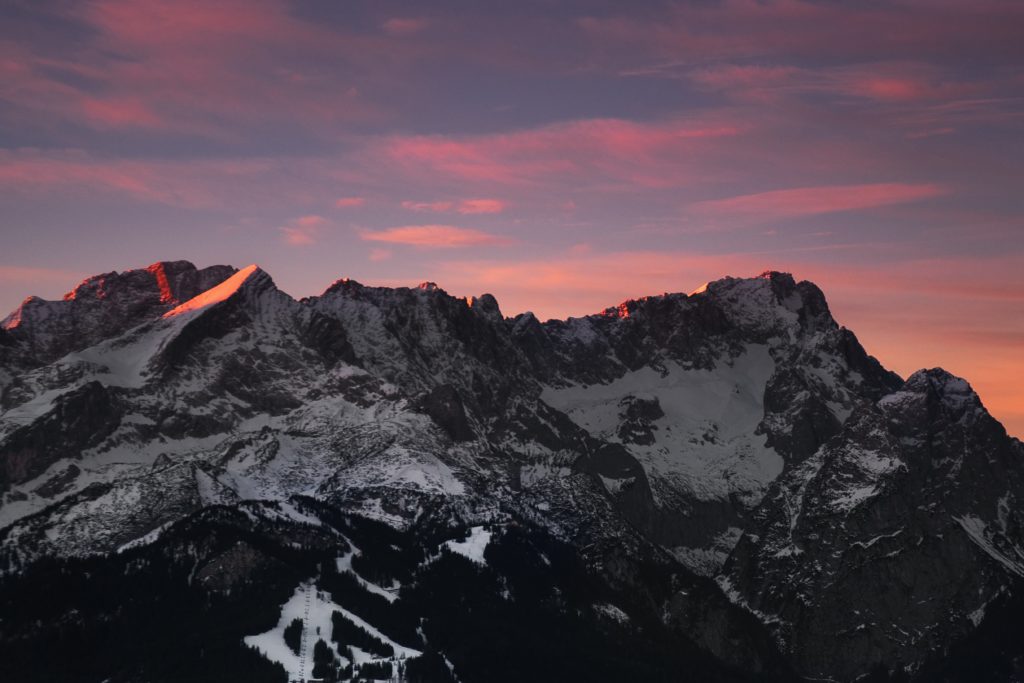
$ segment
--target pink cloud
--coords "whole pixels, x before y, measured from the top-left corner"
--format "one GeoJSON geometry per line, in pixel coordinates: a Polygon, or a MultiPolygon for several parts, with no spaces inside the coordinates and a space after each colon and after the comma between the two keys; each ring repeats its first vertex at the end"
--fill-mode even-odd
{"type": "Polygon", "coordinates": [[[325,218],[317,215],[308,215],[294,219],[287,225],[279,228],[286,243],[293,246],[306,246],[314,244],[317,240],[318,235],[322,228],[327,222],[325,218]]]}
{"type": "Polygon", "coordinates": [[[505,202],[495,199],[468,199],[460,202],[457,211],[462,214],[494,214],[503,212],[507,206],[505,202]]]}
{"type": "Polygon", "coordinates": [[[346,197],[340,198],[335,201],[335,206],[339,208],[351,208],[364,206],[366,202],[365,197],[352,196],[354,197],[346,197]]]}
{"type": "Polygon", "coordinates": [[[694,69],[687,74],[691,81],[702,88],[722,92],[739,101],[779,103],[782,98],[808,95],[819,96],[824,94],[846,99],[861,99],[873,104],[912,104],[932,102],[953,102],[975,97],[998,86],[997,81],[961,80],[950,77],[947,70],[925,64],[912,62],[892,62],[836,66],[810,67],[721,64],[694,69]]]}
{"type": "Polygon", "coordinates": [[[849,84],[851,93],[879,100],[906,101],[933,98],[937,95],[931,91],[927,84],[907,78],[875,76],[854,80],[849,84]]]}
{"type": "Polygon", "coordinates": [[[823,72],[827,82],[821,85],[822,89],[830,88],[838,94],[858,97],[885,103],[951,102],[974,97],[997,86],[995,81],[961,80],[950,77],[945,69],[918,63],[862,64],[861,65],[823,72]]]}
{"type": "Polygon", "coordinates": [[[97,162],[81,154],[46,155],[30,151],[1,151],[0,156],[0,187],[28,192],[56,185],[72,186],[110,190],[127,193],[141,199],[163,201],[170,198],[168,192],[153,181],[153,170],[143,163],[120,161],[97,162]]]}
{"type": "Polygon", "coordinates": [[[377,248],[372,248],[369,253],[369,260],[373,262],[378,262],[388,260],[393,256],[393,252],[389,249],[377,248]]]}
{"type": "Polygon", "coordinates": [[[448,200],[429,202],[421,202],[405,201],[401,203],[402,207],[409,210],[421,212],[444,213],[454,211],[463,215],[480,214],[494,214],[503,212],[507,205],[505,201],[494,199],[465,199],[457,202],[448,200]]]}
{"type": "Polygon", "coordinates": [[[388,139],[380,152],[398,165],[403,172],[431,176],[442,174],[462,180],[510,184],[536,184],[554,176],[562,180],[581,177],[619,183],[624,181],[648,187],[667,187],[686,181],[698,172],[679,160],[699,151],[716,140],[740,135],[748,127],[723,117],[713,121],[672,121],[640,123],[616,119],[595,119],[574,121],[509,133],[454,138],[437,136],[401,136],[388,139]]]}
{"type": "Polygon", "coordinates": [[[164,128],[169,126],[168,122],[147,105],[134,99],[118,98],[105,100],[88,97],[82,97],[80,101],[82,114],[98,127],[118,128],[123,127],[156,128],[164,128]]]}
{"type": "Polygon", "coordinates": [[[378,70],[381,56],[411,55],[416,48],[400,48],[383,36],[367,36],[295,17],[287,3],[276,0],[226,0],[219,2],[148,0],[99,0],[72,7],[68,19],[80,21],[88,30],[87,37],[52,50],[27,41],[0,46],[0,61],[6,64],[0,84],[0,97],[17,103],[20,125],[39,125],[42,121],[67,121],[96,128],[141,128],[190,133],[227,140],[238,139],[240,124],[284,120],[327,125],[339,122],[387,120],[389,114],[352,87],[350,76],[338,81],[329,69],[310,70],[312,60],[328,65],[343,61],[367,70],[378,70]],[[53,74],[74,74],[70,80],[53,74]]]}
{"type": "MultiPolygon", "coordinates": [[[[19,149],[0,151],[0,195],[41,199],[56,191],[66,198],[90,199],[97,193],[121,195],[124,199],[193,208],[215,208],[247,211],[257,208],[279,209],[284,201],[298,212],[337,202],[336,193],[339,184],[380,193],[394,191],[395,169],[388,163],[372,164],[360,153],[345,158],[291,157],[209,158],[172,160],[99,157],[79,150],[52,150],[19,149]]],[[[344,208],[358,208],[358,200],[366,197],[345,197],[344,208]]],[[[410,184],[417,179],[410,177],[402,180],[410,184]]],[[[374,150],[368,146],[369,157],[374,150]]]]}
{"type": "Polygon", "coordinates": [[[820,214],[872,208],[927,199],[942,195],[946,192],[942,187],[932,184],[882,183],[873,184],[808,187],[770,191],[696,203],[691,207],[698,212],[705,214],[746,216],[770,219],[820,214]]]}
{"type": "Polygon", "coordinates": [[[496,245],[505,245],[511,241],[506,238],[494,235],[474,229],[445,225],[415,225],[395,227],[377,231],[366,231],[361,233],[362,239],[366,240],[428,248],[450,248],[496,245]]]}
{"type": "Polygon", "coordinates": [[[450,201],[420,202],[406,201],[402,201],[401,206],[406,209],[421,212],[426,212],[441,213],[450,211],[453,207],[454,203],[450,201]]]}
{"type": "Polygon", "coordinates": [[[311,227],[323,225],[327,221],[323,217],[316,215],[307,215],[295,219],[294,223],[301,227],[311,227]]]}

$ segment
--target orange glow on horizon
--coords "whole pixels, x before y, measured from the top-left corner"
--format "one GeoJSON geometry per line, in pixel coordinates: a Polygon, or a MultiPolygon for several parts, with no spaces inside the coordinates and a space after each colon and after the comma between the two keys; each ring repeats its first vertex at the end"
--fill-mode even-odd
{"type": "MultiPolygon", "coordinates": [[[[568,254],[564,259],[448,261],[427,276],[454,292],[491,292],[507,317],[531,310],[541,320],[586,315],[596,311],[619,317],[622,307],[643,292],[683,292],[687,283],[710,282],[728,275],[747,277],[771,269],[793,273],[797,280],[811,280],[823,290],[836,321],[854,331],[869,354],[876,356],[883,365],[905,377],[922,368],[942,367],[970,382],[986,406],[1011,434],[1024,436],[1024,367],[1019,360],[1024,339],[1024,318],[1006,313],[1024,306],[1024,286],[1014,258],[994,258],[975,263],[968,259],[907,262],[899,269],[881,271],[872,266],[828,265],[776,255],[697,255],[677,252],[636,252],[568,254]],[[609,300],[624,302],[608,309],[609,300]]],[[[692,291],[695,295],[706,289],[706,284],[692,291]]],[[[379,284],[401,285],[398,280],[379,284]]]]}

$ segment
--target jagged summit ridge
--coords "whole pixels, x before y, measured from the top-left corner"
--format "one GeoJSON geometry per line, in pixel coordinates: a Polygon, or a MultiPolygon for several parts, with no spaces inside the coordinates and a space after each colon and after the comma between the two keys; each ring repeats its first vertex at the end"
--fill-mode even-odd
{"type": "Polygon", "coordinates": [[[703,297],[720,297],[731,296],[735,298],[750,297],[760,304],[770,308],[778,303],[799,308],[804,304],[803,298],[813,299],[814,308],[819,312],[827,312],[828,308],[824,301],[824,296],[814,284],[808,281],[797,282],[791,274],[778,271],[765,271],[755,277],[743,278],[728,276],[706,283],[688,294],[680,293],[667,293],[626,300],[615,306],[604,309],[598,314],[607,317],[628,317],[643,309],[644,305],[668,302],[680,302],[703,297]],[[787,297],[800,297],[801,301],[787,301],[787,297]]]}
{"type": "Polygon", "coordinates": [[[70,352],[80,350],[124,332],[134,326],[158,317],[171,308],[210,289],[234,273],[235,268],[219,265],[201,269],[186,261],[156,262],[145,268],[126,271],[105,273],[88,278],[66,294],[61,300],[49,301],[31,295],[0,324],[16,344],[19,367],[32,367],[51,362],[70,352]]]}
{"type": "Polygon", "coordinates": [[[69,353],[59,364],[12,365],[8,376],[18,378],[3,394],[9,416],[40,416],[54,405],[48,390],[75,390],[91,380],[113,392],[129,392],[122,401],[132,407],[146,394],[144,416],[155,423],[155,430],[122,424],[120,431],[144,460],[149,439],[174,422],[185,435],[202,438],[228,426],[234,430],[262,413],[270,420],[294,419],[310,425],[308,400],[373,403],[359,394],[389,395],[397,410],[426,416],[445,436],[475,452],[538,452],[546,458],[577,452],[588,439],[609,445],[600,459],[578,462],[633,520],[690,565],[707,573],[717,570],[742,527],[742,521],[786,463],[801,461],[834,434],[860,401],[878,398],[900,382],[885,371],[831,318],[818,288],[781,273],[713,281],[701,295],[668,294],[627,301],[620,316],[599,315],[541,322],[528,313],[507,320],[490,294],[461,300],[431,285],[412,288],[367,287],[348,279],[337,280],[320,296],[296,301],[275,287],[271,277],[256,266],[198,272],[192,264],[178,262],[127,273],[161,304],[100,336],[101,343],[69,353]],[[177,282],[187,273],[209,272],[227,276],[172,308],[154,272],[177,282]],[[688,508],[707,519],[701,526],[683,523],[672,510],[688,508]],[[721,388],[722,402],[701,401],[692,391],[721,388]],[[579,403],[576,394],[605,397],[579,403]],[[729,399],[731,384],[743,399],[729,399]]]}
{"type": "MultiPolygon", "coordinates": [[[[199,269],[188,260],[160,261],[143,268],[121,272],[113,271],[89,277],[63,296],[63,301],[85,300],[114,302],[127,296],[144,296],[156,294],[160,303],[178,306],[204,293],[240,271],[236,268],[220,265],[199,269]]],[[[791,274],[775,271],[766,271],[755,277],[749,278],[726,277],[707,283],[689,295],[691,297],[711,289],[720,290],[748,284],[756,288],[758,280],[777,283],[791,288],[797,285],[791,274]]],[[[0,324],[5,329],[12,329],[22,324],[26,311],[35,306],[60,303],[30,295],[19,308],[9,314],[0,324]]],[[[685,294],[677,293],[647,296],[636,299],[627,299],[618,305],[604,310],[600,315],[633,309],[643,302],[667,298],[688,298],[685,294]]],[[[345,277],[337,280],[325,290],[324,294],[368,288],[357,281],[345,277]]],[[[448,295],[436,282],[425,281],[412,288],[426,292],[435,292],[448,295]]],[[[491,294],[483,294],[477,297],[470,297],[467,301],[493,299],[491,294]]],[[[268,278],[271,277],[254,264],[242,269],[248,271],[254,268],[268,278]]],[[[804,280],[801,285],[814,285],[804,280]]]]}
{"type": "Polygon", "coordinates": [[[957,420],[966,421],[989,417],[978,395],[966,380],[956,376],[941,368],[921,369],[909,377],[901,390],[883,398],[879,405],[892,407],[911,402],[925,402],[929,401],[947,411],[957,420]]]}
{"type": "Polygon", "coordinates": [[[154,296],[160,304],[176,305],[196,296],[218,284],[236,271],[233,267],[220,265],[199,269],[190,262],[182,260],[157,262],[143,268],[120,272],[114,271],[88,277],[57,301],[49,301],[36,296],[29,296],[22,305],[4,319],[0,326],[9,330],[32,322],[32,314],[43,314],[64,302],[77,302],[84,305],[101,302],[113,307],[125,306],[139,307],[151,304],[154,296]]]}
{"type": "MultiPolygon", "coordinates": [[[[19,567],[40,557],[99,554],[158,542],[164,528],[214,507],[241,510],[246,504],[293,505],[297,496],[407,530],[430,524],[481,524],[525,519],[582,548],[593,569],[617,585],[638,580],[631,563],[644,552],[680,570],[720,579],[716,608],[733,614],[739,605],[771,627],[789,657],[807,674],[856,676],[873,656],[918,662],[924,650],[966,633],[967,612],[999,594],[1023,544],[1014,511],[1024,492],[1015,469],[1023,451],[986,412],[967,383],[935,368],[903,379],[883,368],[833,316],[817,286],[773,270],[754,278],[721,278],[692,294],[670,293],[634,299],[595,315],[542,322],[528,312],[506,319],[492,295],[458,298],[437,287],[370,287],[342,278],[317,296],[294,300],[259,267],[197,269],[189,263],[171,262],[86,280],[73,297],[26,313],[0,337],[0,557],[19,567]],[[849,614],[832,586],[843,585],[847,560],[881,573],[908,571],[929,553],[949,560],[933,568],[937,609],[909,608],[899,595],[870,607],[878,616],[848,657],[836,652],[849,622],[825,623],[827,614],[849,614]],[[944,610],[958,614],[926,638],[902,637],[944,610]],[[967,571],[981,577],[963,592],[944,592],[940,586],[967,571]],[[901,539],[922,537],[921,550],[893,555],[901,539]],[[933,524],[907,507],[912,504],[940,515],[933,524]]],[[[680,593],[661,615],[723,657],[738,656],[720,630],[706,628],[708,605],[680,593]]]]}

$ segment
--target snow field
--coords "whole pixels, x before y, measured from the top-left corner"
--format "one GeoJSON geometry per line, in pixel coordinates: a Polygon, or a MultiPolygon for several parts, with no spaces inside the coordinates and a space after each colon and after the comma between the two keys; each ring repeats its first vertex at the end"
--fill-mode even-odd
{"type": "Polygon", "coordinates": [[[451,540],[444,543],[443,546],[479,565],[486,565],[486,561],[484,557],[484,553],[490,541],[492,536],[491,532],[486,530],[481,526],[476,526],[471,529],[470,535],[465,541],[457,541],[451,540]]]}
{"type": "MultiPolygon", "coordinates": [[[[367,622],[333,601],[330,594],[318,589],[311,579],[299,585],[291,597],[282,607],[278,624],[268,631],[258,635],[245,637],[244,642],[269,660],[280,664],[288,671],[289,680],[306,680],[311,677],[313,666],[313,647],[318,639],[325,640],[336,652],[336,644],[331,639],[333,627],[332,614],[336,611],[375,637],[394,648],[395,656],[390,659],[378,658],[358,648],[352,648],[355,661],[351,663],[357,667],[365,663],[401,660],[421,656],[421,652],[398,644],[367,622]],[[295,654],[284,640],[284,630],[296,619],[303,621],[302,644],[299,655],[295,654]]],[[[350,662],[342,655],[338,655],[344,667],[350,662]]]]}
{"type": "Polygon", "coordinates": [[[569,415],[572,420],[596,437],[619,442],[617,431],[622,421],[620,404],[625,398],[657,399],[665,416],[654,421],[655,444],[650,445],[627,444],[630,453],[639,460],[650,478],[665,478],[682,483],[700,500],[724,499],[731,493],[740,493],[756,503],[769,483],[781,473],[784,461],[774,450],[765,446],[765,438],[754,433],[764,416],[764,390],[776,367],[767,345],[750,345],[743,354],[731,360],[722,359],[713,370],[687,369],[669,361],[664,375],[649,366],[629,373],[611,383],[544,389],[542,400],[569,415]]]}

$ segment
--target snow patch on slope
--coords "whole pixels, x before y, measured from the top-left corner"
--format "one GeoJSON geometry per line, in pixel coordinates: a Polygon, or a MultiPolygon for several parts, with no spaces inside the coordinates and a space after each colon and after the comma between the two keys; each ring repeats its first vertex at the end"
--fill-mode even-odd
{"type": "Polygon", "coordinates": [[[702,576],[714,576],[724,565],[729,554],[736,545],[743,532],[739,527],[731,527],[717,536],[709,547],[698,547],[676,546],[668,549],[681,563],[702,576]]]}
{"type": "Polygon", "coordinates": [[[357,483],[359,487],[381,487],[413,490],[425,493],[452,496],[464,495],[465,488],[448,465],[432,454],[424,451],[415,451],[404,446],[392,445],[374,458],[365,458],[346,470],[346,482],[341,482],[341,488],[348,488],[347,482],[357,483]]]}
{"type": "Polygon", "coordinates": [[[546,387],[541,399],[565,413],[577,424],[598,438],[621,443],[618,430],[622,422],[621,402],[628,397],[647,400],[656,398],[665,416],[653,421],[655,440],[651,445],[623,444],[642,464],[649,477],[670,479],[681,484],[702,500],[722,499],[735,492],[752,504],[760,500],[766,486],[782,472],[783,460],[755,431],[764,417],[764,388],[776,368],[766,345],[751,345],[738,358],[721,360],[714,369],[687,369],[670,361],[662,374],[649,366],[630,372],[607,384],[579,385],[561,388],[546,387]]]}
{"type": "Polygon", "coordinates": [[[492,534],[481,526],[476,526],[471,529],[469,537],[463,541],[457,541],[451,540],[444,543],[444,547],[468,559],[477,564],[486,565],[486,561],[484,557],[484,553],[491,539],[492,534]]]}
{"type": "Polygon", "coordinates": [[[399,587],[396,582],[395,587],[389,590],[367,580],[357,573],[352,566],[352,561],[354,557],[362,554],[361,550],[357,547],[346,536],[346,540],[349,545],[351,550],[343,556],[336,559],[336,566],[339,573],[350,573],[364,589],[371,593],[377,594],[389,602],[394,602],[397,598],[397,591],[399,587]]]}
{"type": "Polygon", "coordinates": [[[197,312],[224,301],[234,295],[243,285],[247,281],[260,270],[255,263],[242,269],[218,285],[177,306],[163,315],[164,318],[172,318],[186,313],[197,312]]]}
{"type": "MultiPolygon", "coordinates": [[[[421,656],[421,652],[399,645],[370,624],[333,601],[330,593],[319,590],[313,582],[307,581],[298,586],[292,596],[282,607],[280,619],[274,628],[261,634],[244,638],[245,644],[256,649],[266,658],[282,665],[287,671],[289,680],[308,680],[312,675],[314,645],[319,638],[330,644],[333,629],[332,614],[336,611],[375,637],[394,648],[394,659],[405,659],[421,656]],[[296,618],[303,623],[303,645],[298,656],[284,641],[284,631],[296,618]]],[[[355,667],[373,661],[388,661],[392,658],[377,658],[354,647],[355,667]]],[[[348,663],[345,657],[339,656],[344,666],[348,663]]]]}
{"type": "Polygon", "coordinates": [[[988,530],[988,525],[978,517],[971,515],[965,515],[960,517],[953,517],[976,545],[1011,573],[1019,577],[1024,577],[1024,550],[1015,545],[1011,546],[1012,556],[998,547],[993,541],[992,534],[988,530]]]}
{"type": "Polygon", "coordinates": [[[599,603],[593,605],[594,610],[599,614],[613,621],[623,624],[629,624],[631,620],[627,613],[615,605],[610,603],[599,603]]]}

